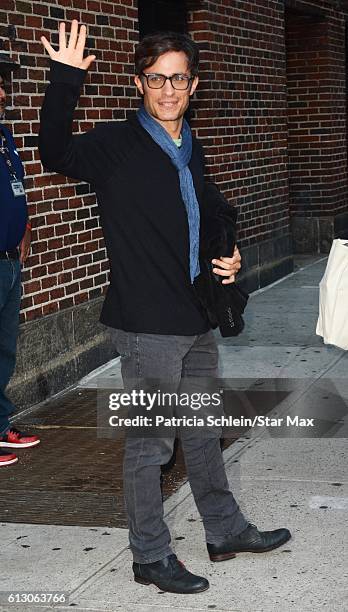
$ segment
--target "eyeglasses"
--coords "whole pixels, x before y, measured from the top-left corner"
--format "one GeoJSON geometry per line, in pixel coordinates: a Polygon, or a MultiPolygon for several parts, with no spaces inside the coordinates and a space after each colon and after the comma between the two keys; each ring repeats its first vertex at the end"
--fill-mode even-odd
{"type": "Polygon", "coordinates": [[[169,80],[173,88],[177,90],[187,90],[194,77],[190,77],[184,74],[175,74],[168,76],[162,74],[152,73],[140,73],[146,78],[148,87],[154,89],[158,89],[162,88],[167,80],[169,80]]]}

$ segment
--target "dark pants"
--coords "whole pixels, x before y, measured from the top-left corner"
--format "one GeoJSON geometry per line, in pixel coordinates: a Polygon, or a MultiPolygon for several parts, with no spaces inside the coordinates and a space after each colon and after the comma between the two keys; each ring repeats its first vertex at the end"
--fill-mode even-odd
{"type": "Polygon", "coordinates": [[[20,299],[21,295],[20,264],[19,260],[5,259],[0,259],[0,435],[7,431],[9,427],[9,417],[14,412],[14,407],[12,403],[5,394],[6,387],[15,369],[16,353],[16,348],[19,326],[20,299]]]}
{"type": "MultiPolygon", "coordinates": [[[[150,563],[161,559],[172,553],[170,533],[163,517],[163,507],[160,483],[161,465],[165,464],[171,457],[175,435],[168,437],[127,437],[126,441],[123,471],[125,500],[128,517],[130,545],[135,562],[150,563]]],[[[121,356],[121,368],[125,390],[133,389],[136,380],[138,389],[150,379],[161,379],[178,391],[187,376],[204,381],[218,376],[218,351],[213,332],[194,336],[181,336],[135,333],[113,330],[116,347],[121,356]]],[[[218,434],[205,436],[195,428],[188,432],[183,432],[181,439],[190,486],[199,512],[203,520],[207,542],[220,543],[227,535],[238,535],[248,524],[230,490],[225,472],[218,434]]]]}

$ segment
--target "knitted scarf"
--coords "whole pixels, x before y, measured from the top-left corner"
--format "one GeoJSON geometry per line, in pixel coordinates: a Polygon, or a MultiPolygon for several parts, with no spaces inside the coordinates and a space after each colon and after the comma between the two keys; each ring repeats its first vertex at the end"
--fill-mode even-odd
{"type": "Polygon", "coordinates": [[[192,137],[191,130],[186,120],[183,121],[182,134],[182,142],[181,147],[177,147],[173,140],[164,128],[147,111],[143,105],[137,112],[137,117],[140,123],[153,139],[169,157],[172,163],[177,170],[179,175],[181,195],[184,202],[187,214],[189,230],[190,252],[190,272],[191,284],[200,272],[199,263],[199,247],[200,215],[199,206],[196,195],[191,172],[188,165],[191,158],[192,150],[192,137]]]}

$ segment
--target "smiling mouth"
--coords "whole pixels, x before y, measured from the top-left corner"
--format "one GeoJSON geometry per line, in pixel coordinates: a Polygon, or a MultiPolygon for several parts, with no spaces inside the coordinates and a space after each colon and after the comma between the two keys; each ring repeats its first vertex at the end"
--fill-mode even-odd
{"type": "Polygon", "coordinates": [[[177,101],[173,102],[171,101],[165,102],[165,101],[163,102],[159,102],[159,105],[162,106],[166,107],[171,108],[177,105],[177,101]]]}

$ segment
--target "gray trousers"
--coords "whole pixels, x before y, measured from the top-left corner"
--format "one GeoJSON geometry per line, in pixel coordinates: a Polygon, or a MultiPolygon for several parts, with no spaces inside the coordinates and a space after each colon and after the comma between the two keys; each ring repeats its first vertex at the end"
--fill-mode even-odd
{"type": "MultiPolygon", "coordinates": [[[[175,436],[169,438],[163,437],[127,437],[125,447],[123,474],[125,501],[129,527],[129,540],[135,563],[150,563],[160,560],[173,552],[170,546],[171,537],[163,516],[163,507],[160,483],[161,466],[170,460],[175,436]]],[[[136,380],[138,390],[149,379],[160,379],[172,385],[172,389],[179,390],[186,377],[194,377],[203,381],[218,377],[218,351],[214,335],[211,331],[201,335],[189,336],[180,336],[125,332],[121,330],[113,330],[113,336],[117,350],[121,356],[121,370],[125,390],[133,389],[136,380]]],[[[189,483],[199,512],[202,517],[207,543],[220,543],[227,535],[237,535],[246,528],[248,524],[229,488],[220,447],[219,434],[204,436],[194,428],[189,433],[180,434],[189,483]]]]}

